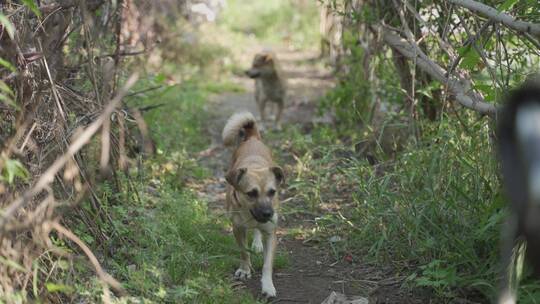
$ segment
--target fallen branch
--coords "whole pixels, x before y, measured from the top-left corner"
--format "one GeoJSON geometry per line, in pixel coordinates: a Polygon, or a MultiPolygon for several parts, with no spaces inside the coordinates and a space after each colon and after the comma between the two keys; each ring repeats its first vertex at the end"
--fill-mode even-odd
{"type": "Polygon", "coordinates": [[[4,232],[4,227],[7,221],[14,215],[16,211],[23,207],[31,201],[31,199],[43,191],[49,184],[53,182],[55,176],[64,166],[91,138],[100,128],[106,120],[108,120],[111,114],[117,107],[127,92],[135,83],[138,78],[138,74],[133,74],[127,81],[125,85],[111,101],[104,110],[101,115],[84,130],[73,142],[65,153],[54,161],[52,165],[49,167],[31,188],[25,191],[23,195],[17,198],[6,208],[2,212],[0,216],[0,237],[4,232]]]}
{"type": "Polygon", "coordinates": [[[72,241],[79,246],[88,258],[94,267],[97,274],[102,281],[113,288],[115,291],[121,295],[125,295],[126,292],[120,283],[109,274],[105,271],[104,271],[96,257],[84,242],[69,230],[64,227],[55,221],[52,225],[52,227],[61,234],[72,241]]]}
{"type": "Polygon", "coordinates": [[[510,28],[523,33],[528,33],[533,35],[540,38],[540,24],[522,21],[514,19],[511,15],[501,12],[494,8],[479,2],[471,0],[449,0],[449,2],[479,13],[492,20],[503,24],[510,28]]]}
{"type": "Polygon", "coordinates": [[[496,114],[497,108],[492,104],[486,103],[483,98],[471,90],[469,81],[460,77],[447,77],[447,72],[436,63],[429,59],[416,45],[412,45],[406,40],[387,29],[381,27],[378,29],[382,32],[382,36],[385,43],[397,51],[408,59],[415,60],[416,64],[421,70],[430,75],[445,85],[454,96],[455,94],[455,99],[462,105],[468,108],[476,111],[482,114],[493,116],[496,114]]]}

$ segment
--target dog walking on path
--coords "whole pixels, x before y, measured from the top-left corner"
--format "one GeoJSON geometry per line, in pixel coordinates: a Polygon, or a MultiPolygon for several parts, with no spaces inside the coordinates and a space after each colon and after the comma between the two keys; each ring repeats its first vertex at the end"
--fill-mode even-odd
{"type": "Polygon", "coordinates": [[[257,252],[264,252],[264,259],[261,282],[263,296],[270,297],[276,297],[276,291],[272,278],[274,256],[277,243],[276,231],[277,227],[279,202],[279,189],[284,180],[283,170],[273,162],[270,149],[261,141],[261,137],[254,116],[248,112],[233,114],[227,122],[222,133],[223,142],[227,146],[235,146],[231,164],[226,176],[227,185],[226,200],[226,207],[232,221],[234,236],[240,249],[241,255],[240,265],[235,274],[235,278],[242,280],[251,278],[251,269],[250,254],[247,248],[247,231],[253,228],[254,232],[252,251],[257,252]]]}
{"type": "Polygon", "coordinates": [[[266,51],[255,55],[251,68],[245,72],[247,76],[255,80],[255,99],[258,106],[262,122],[265,123],[265,108],[268,101],[276,103],[278,108],[275,119],[276,125],[279,129],[280,125],[280,121],[284,107],[286,96],[287,85],[279,64],[276,55],[271,52],[266,51]]]}

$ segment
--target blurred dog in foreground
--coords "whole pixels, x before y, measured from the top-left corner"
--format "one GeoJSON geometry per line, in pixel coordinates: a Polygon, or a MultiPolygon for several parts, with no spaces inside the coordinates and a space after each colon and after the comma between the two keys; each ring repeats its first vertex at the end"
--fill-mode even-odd
{"type": "Polygon", "coordinates": [[[524,256],[529,263],[536,278],[540,277],[540,77],[537,75],[532,77],[521,87],[511,92],[508,97],[506,105],[500,113],[498,129],[498,147],[506,193],[510,201],[510,213],[504,226],[503,245],[502,251],[503,267],[501,293],[498,300],[498,304],[514,304],[517,300],[517,290],[524,256]]]}
{"type": "Polygon", "coordinates": [[[262,286],[262,294],[267,297],[276,297],[276,290],[272,280],[273,262],[277,241],[276,235],[279,201],[279,189],[284,180],[284,174],[282,169],[274,164],[269,148],[262,141],[254,116],[248,112],[233,114],[227,122],[222,133],[223,142],[227,146],[235,146],[231,165],[226,175],[227,186],[226,199],[226,207],[232,221],[234,235],[241,252],[241,259],[239,268],[235,272],[235,278],[243,280],[251,277],[251,268],[250,255],[247,248],[247,229],[254,229],[254,234],[252,249],[255,253],[264,251],[264,261],[261,280],[262,286]],[[263,234],[265,238],[265,244],[263,247],[263,234]]]}
{"type": "Polygon", "coordinates": [[[265,108],[268,101],[276,103],[278,108],[275,119],[277,127],[280,127],[280,121],[284,106],[286,95],[286,81],[282,73],[275,54],[266,51],[255,55],[251,68],[246,71],[246,75],[255,80],[255,99],[260,111],[261,120],[265,122],[265,108]]]}

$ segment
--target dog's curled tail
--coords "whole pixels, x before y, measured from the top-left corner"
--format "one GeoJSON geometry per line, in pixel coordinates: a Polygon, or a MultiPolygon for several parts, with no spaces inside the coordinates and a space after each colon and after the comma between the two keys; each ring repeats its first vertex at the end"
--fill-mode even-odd
{"type": "Polygon", "coordinates": [[[229,146],[234,145],[253,137],[260,139],[260,135],[259,131],[257,127],[255,118],[252,113],[248,112],[239,112],[232,115],[228,120],[223,130],[222,135],[223,142],[225,146],[229,146]]]}

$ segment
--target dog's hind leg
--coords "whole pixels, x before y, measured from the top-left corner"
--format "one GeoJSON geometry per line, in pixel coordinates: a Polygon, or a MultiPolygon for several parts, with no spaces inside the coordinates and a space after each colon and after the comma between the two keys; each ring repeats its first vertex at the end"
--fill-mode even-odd
{"type": "Polygon", "coordinates": [[[245,279],[249,279],[251,276],[251,267],[250,256],[246,246],[247,244],[247,233],[245,228],[237,227],[233,227],[233,233],[237,242],[238,246],[240,247],[241,259],[239,268],[236,271],[234,275],[236,279],[244,280],[245,279]]]}
{"type": "Polygon", "coordinates": [[[262,276],[261,280],[262,286],[262,292],[263,296],[270,298],[276,296],[276,290],[274,286],[272,277],[273,267],[273,263],[277,241],[275,230],[267,234],[266,242],[264,250],[264,262],[262,272],[262,276]]]}
{"type": "Polygon", "coordinates": [[[259,253],[263,252],[262,234],[260,230],[256,229],[254,229],[253,240],[252,245],[251,247],[254,252],[259,253]]]}
{"type": "Polygon", "coordinates": [[[261,121],[264,122],[265,122],[266,118],[265,113],[266,102],[266,98],[262,97],[257,103],[258,105],[261,118],[261,121]]]}
{"type": "Polygon", "coordinates": [[[281,118],[284,107],[284,102],[282,101],[277,103],[277,108],[278,108],[275,120],[276,126],[279,130],[281,127],[281,118]]]}

